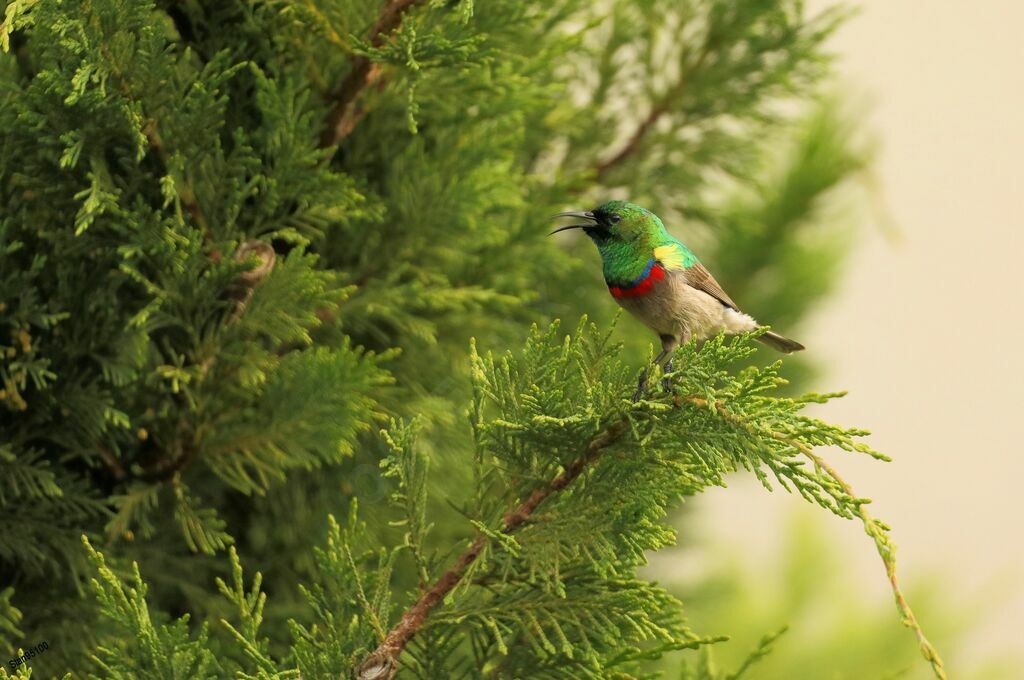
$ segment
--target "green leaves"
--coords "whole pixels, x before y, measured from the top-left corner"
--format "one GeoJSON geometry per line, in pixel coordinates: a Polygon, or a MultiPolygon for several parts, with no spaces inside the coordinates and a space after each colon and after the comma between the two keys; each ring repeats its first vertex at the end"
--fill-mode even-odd
{"type": "Polygon", "coordinates": [[[502,486],[515,486],[520,475],[533,481],[550,477],[560,464],[565,464],[578,454],[581,443],[590,440],[621,408],[621,395],[632,378],[616,356],[621,347],[610,340],[610,333],[600,334],[584,317],[572,336],[560,336],[558,321],[543,330],[534,325],[520,358],[508,353],[498,359],[490,354],[480,356],[473,347],[472,360],[474,388],[474,428],[479,455],[492,456],[501,463],[502,469],[494,468],[502,486]]]}
{"type": "Polygon", "coordinates": [[[232,582],[230,586],[218,576],[216,583],[220,593],[235,606],[240,623],[238,628],[223,618],[220,623],[232,634],[251,664],[257,668],[254,676],[240,671],[238,677],[251,678],[272,678],[295,677],[296,673],[278,673],[275,668],[275,663],[269,654],[267,641],[259,637],[259,629],[263,620],[263,612],[266,601],[266,594],[261,591],[262,575],[257,571],[250,589],[246,591],[241,563],[236,550],[232,547],[230,551],[232,582]]]}
{"type": "Polygon", "coordinates": [[[313,611],[313,622],[305,625],[292,621],[291,630],[294,640],[293,652],[303,677],[323,677],[350,674],[363,657],[383,636],[392,609],[390,583],[395,553],[381,546],[368,545],[366,528],[357,518],[356,505],[350,509],[348,523],[343,527],[330,516],[326,546],[314,552],[318,570],[318,582],[302,589],[313,611]]]}
{"type": "Polygon", "coordinates": [[[430,576],[425,555],[425,539],[431,527],[426,518],[429,459],[415,447],[417,428],[416,420],[406,425],[393,419],[388,429],[381,432],[392,453],[381,461],[382,476],[397,479],[398,488],[392,495],[392,501],[403,515],[403,519],[393,522],[393,526],[404,527],[404,546],[411,551],[416,563],[417,575],[422,583],[428,582],[430,576]]]}
{"type": "Polygon", "coordinates": [[[12,32],[29,26],[33,23],[32,9],[40,0],[11,0],[6,3],[3,21],[0,25],[0,52],[10,52],[10,36],[12,32]]]}
{"type": "Polygon", "coordinates": [[[477,446],[480,507],[476,511],[481,522],[505,510],[580,455],[582,446],[610,423],[623,418],[630,424],[626,437],[611,447],[595,464],[595,470],[545,505],[542,521],[531,522],[516,534],[516,548],[501,564],[508,570],[525,561],[529,577],[561,589],[560,572],[580,563],[606,573],[617,573],[622,566],[644,564],[644,552],[674,543],[674,535],[663,519],[669,508],[684,497],[722,483],[727,474],[738,469],[749,469],[770,489],[770,479],[845,518],[855,517],[861,502],[820,471],[808,468],[805,450],[817,446],[832,446],[882,457],[857,440],[863,431],[833,426],[800,414],[809,399],[783,399],[770,393],[783,384],[778,363],[734,373],[732,368],[756,352],[749,338],[715,338],[699,349],[692,343],[677,351],[675,371],[667,376],[673,383],[678,406],[654,395],[637,405],[627,401],[636,379],[619,360],[620,348],[584,320],[570,337],[560,336],[557,323],[545,330],[534,328],[521,356],[474,356],[475,403],[472,409],[477,446]]]}
{"type": "Polygon", "coordinates": [[[21,639],[25,634],[17,627],[23,616],[22,612],[11,603],[11,598],[14,593],[14,589],[10,587],[6,587],[0,593],[0,643],[6,648],[11,648],[16,640],[21,639]]]}
{"type": "Polygon", "coordinates": [[[43,460],[42,451],[30,449],[20,456],[14,454],[21,443],[16,441],[9,444],[0,444],[0,529],[0,560],[14,565],[21,574],[53,579],[69,571],[76,572],[84,567],[77,545],[81,532],[80,528],[107,516],[107,508],[84,483],[43,460]]]}
{"type": "MultiPolygon", "coordinates": [[[[384,476],[396,482],[391,500],[402,518],[392,524],[403,532],[391,545],[374,545],[352,504],[344,528],[330,517],[326,546],[316,551],[316,579],[303,589],[313,614],[313,622],[292,622],[293,655],[302,676],[349,674],[383,641],[397,640],[399,658],[411,676],[461,675],[482,670],[498,677],[624,677],[642,674],[646,664],[671,651],[697,648],[723,638],[698,636],[686,625],[680,601],[636,574],[650,552],[675,543],[666,513],[686,497],[721,482],[725,474],[746,467],[769,486],[769,474],[784,487],[844,518],[860,517],[877,543],[892,579],[894,566],[885,526],[864,514],[863,503],[813,448],[827,445],[883,458],[859,441],[862,431],[834,426],[799,413],[807,403],[825,401],[827,394],[789,400],[772,394],[782,383],[777,364],[734,372],[729,367],[750,357],[756,333],[677,349],[671,392],[632,402],[633,377],[618,358],[622,349],[584,318],[571,336],[561,337],[558,324],[532,330],[522,352],[497,358],[473,352],[476,487],[463,493],[467,506],[464,533],[476,535],[445,573],[437,566],[454,561],[447,546],[428,542],[428,460],[415,443],[419,425],[393,421],[384,435],[391,451],[382,463],[384,476]],[[403,572],[414,576],[401,590],[403,572]],[[396,617],[395,603],[406,610],[396,617]]],[[[163,628],[149,622],[143,585],[127,591],[92,548],[88,550],[101,578],[94,583],[106,615],[134,630],[143,644],[128,660],[113,661],[113,649],[105,649],[104,669],[116,675],[127,662],[164,674],[171,655],[203,672],[209,663],[205,627],[194,642],[187,636],[184,619],[163,628]]],[[[295,671],[274,659],[259,632],[266,602],[258,573],[251,588],[245,588],[239,558],[232,547],[232,586],[219,579],[216,584],[237,610],[240,624],[223,623],[245,655],[240,677],[292,677],[295,671]]],[[[737,678],[769,649],[776,636],[767,636],[737,672],[720,675],[706,656],[690,672],[693,678],[737,678]]],[[[221,548],[216,532],[192,527],[192,549],[221,548]]],[[[201,525],[203,516],[193,512],[190,524],[201,525]]],[[[178,503],[190,500],[181,489],[178,503]]]]}
{"type": "Polygon", "coordinates": [[[175,518],[180,525],[187,545],[191,551],[213,554],[233,543],[233,539],[226,531],[226,524],[213,508],[201,507],[196,499],[190,495],[184,485],[179,483],[174,488],[176,499],[174,510],[175,518]]]}
{"type": "Polygon", "coordinates": [[[352,452],[356,436],[367,429],[377,414],[375,401],[367,396],[371,389],[388,381],[371,356],[366,356],[345,344],[335,350],[320,348],[287,354],[264,384],[250,385],[251,395],[233,408],[202,424],[201,456],[204,463],[227,483],[244,492],[262,491],[274,478],[283,478],[285,471],[294,467],[312,468],[341,460],[352,452]]]}
{"type": "Polygon", "coordinates": [[[698,351],[692,342],[678,351],[676,361],[679,368],[669,376],[678,380],[674,389],[683,404],[677,417],[665,419],[654,440],[663,446],[672,446],[671,439],[686,439],[702,465],[706,465],[713,479],[731,470],[741,468],[750,469],[770,491],[769,474],[787,491],[796,491],[805,498],[845,518],[854,517],[862,500],[851,496],[828,476],[815,469],[807,469],[807,452],[818,446],[834,446],[884,460],[886,458],[858,440],[866,433],[860,429],[838,427],[800,414],[807,403],[821,401],[835,395],[811,395],[797,400],[770,395],[771,391],[786,383],[779,375],[780,361],[762,368],[748,368],[734,375],[723,369],[747,358],[754,350],[746,336],[730,339],[719,337],[708,342],[698,351]]]}
{"type": "MultiPolygon", "coordinates": [[[[601,427],[623,418],[630,424],[624,435],[600,454],[581,477],[545,501],[515,535],[514,546],[493,539],[485,564],[472,573],[474,586],[460,589],[461,604],[439,616],[453,624],[472,621],[482,639],[478,647],[508,654],[509,640],[528,641],[539,659],[567,653],[552,641],[563,637],[566,626],[582,626],[587,614],[572,607],[608,583],[617,583],[646,562],[646,552],[673,544],[675,537],[665,520],[667,512],[683,498],[723,482],[725,475],[741,468],[751,471],[770,489],[770,480],[843,518],[861,518],[863,503],[813,449],[823,445],[886,459],[859,440],[864,431],[835,426],[801,414],[807,403],[819,403],[835,395],[810,395],[796,400],[771,394],[786,382],[778,376],[780,363],[734,371],[756,351],[751,336],[717,337],[699,347],[693,342],[677,350],[670,395],[652,393],[636,405],[628,400],[635,382],[617,358],[621,350],[584,319],[571,337],[560,337],[557,323],[544,330],[534,328],[521,355],[496,358],[474,354],[475,401],[472,410],[481,488],[477,490],[480,531],[489,537],[486,521],[530,494],[582,453],[581,448],[601,427]],[[544,597],[559,602],[556,620],[541,621],[544,597]],[[518,614],[515,604],[524,598],[531,604],[518,614]]],[[[650,600],[644,591],[637,594],[637,610],[669,613],[679,606],[650,600]]],[[[629,609],[623,601],[599,607],[610,623],[629,609]]],[[[602,657],[587,639],[568,646],[594,661],[602,657]]],[[[885,532],[877,522],[864,518],[869,533],[885,532]]]]}
{"type": "Polygon", "coordinates": [[[209,648],[207,627],[203,625],[194,639],[188,629],[188,614],[166,625],[153,622],[146,599],[147,589],[135,564],[130,578],[134,585],[126,585],[106,563],[105,559],[83,537],[83,543],[98,577],[90,580],[104,616],[118,625],[124,635],[119,641],[109,641],[99,648],[93,658],[103,674],[89,677],[123,679],[142,677],[170,680],[220,677],[220,670],[215,656],[209,648]]]}
{"type": "Polygon", "coordinates": [[[661,645],[671,645],[675,648],[696,647],[708,642],[686,629],[681,616],[681,604],[661,589],[639,580],[601,578],[591,574],[580,574],[573,578],[565,592],[557,594],[523,583],[507,583],[491,587],[487,597],[471,596],[436,617],[434,625],[456,625],[471,633],[488,656],[476,656],[477,669],[493,663],[503,677],[522,677],[527,674],[537,677],[606,677],[609,672],[628,672],[639,658],[641,649],[656,649],[661,645]]]}
{"type": "MultiPolygon", "coordinates": [[[[469,630],[473,640],[471,665],[515,678],[528,672],[539,677],[600,677],[621,663],[628,673],[665,650],[709,643],[686,628],[678,601],[636,578],[636,570],[646,562],[648,552],[673,544],[675,536],[666,521],[667,512],[685,497],[722,483],[726,474],[744,468],[755,473],[770,490],[769,479],[846,519],[860,516],[862,503],[812,449],[816,446],[832,446],[884,458],[857,440],[864,432],[834,426],[799,413],[807,403],[824,401],[824,395],[789,400],[772,394],[782,383],[777,364],[734,372],[731,368],[754,354],[753,334],[689,344],[677,350],[672,392],[632,403],[633,376],[618,359],[621,349],[584,318],[571,336],[561,337],[558,324],[533,329],[522,352],[497,358],[473,352],[474,403],[470,411],[476,440],[477,487],[466,510],[477,540],[437,582],[447,600],[425,623],[410,624],[404,617],[391,632],[413,626],[442,627],[432,635],[448,640],[447,627],[469,630]],[[616,423],[627,423],[617,438],[598,436],[616,423]],[[622,655],[623,644],[636,650],[622,655]]],[[[389,471],[400,480],[405,514],[422,524],[425,499],[408,494],[410,480],[420,478],[414,458],[409,457],[411,430],[398,426],[389,471]]],[[[410,654],[421,676],[439,662],[429,647],[417,644],[410,654]]],[[[767,653],[767,639],[751,659],[767,653]]],[[[416,560],[422,564],[421,545],[415,546],[416,560]]]]}

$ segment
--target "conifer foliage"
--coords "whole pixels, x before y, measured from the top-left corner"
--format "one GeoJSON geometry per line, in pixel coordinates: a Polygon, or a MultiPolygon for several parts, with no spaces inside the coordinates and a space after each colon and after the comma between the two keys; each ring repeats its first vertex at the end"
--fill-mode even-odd
{"type": "Polygon", "coordinates": [[[587,207],[612,194],[633,197],[690,230],[691,241],[751,310],[793,325],[826,293],[842,257],[846,223],[819,219],[830,198],[868,159],[820,88],[829,71],[824,42],[843,18],[839,11],[810,18],[799,0],[434,1],[416,0],[0,0],[0,653],[46,642],[46,651],[5,673],[129,678],[642,677],[666,654],[711,645],[723,631],[693,632],[673,595],[637,575],[647,553],[677,541],[665,513],[739,468],[845,518],[860,518],[883,555],[902,613],[940,677],[943,668],[897,588],[888,535],[814,449],[827,445],[875,456],[859,435],[801,415],[804,400],[775,396],[780,366],[754,368],[749,337],[681,347],[671,393],[631,403],[642,342],[616,342],[596,268],[544,237],[544,217],[563,207],[587,207]],[[576,318],[584,308],[596,316],[566,336],[553,318],[576,318]],[[492,355],[521,343],[524,328],[541,318],[521,352],[492,355]]]}

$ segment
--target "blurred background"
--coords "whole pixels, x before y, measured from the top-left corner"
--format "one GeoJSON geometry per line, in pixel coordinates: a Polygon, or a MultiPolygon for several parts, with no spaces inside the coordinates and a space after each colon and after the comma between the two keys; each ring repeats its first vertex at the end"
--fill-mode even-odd
{"type": "MultiPolygon", "coordinates": [[[[984,3],[869,0],[832,40],[843,85],[879,141],[872,182],[880,200],[833,297],[819,308],[802,339],[827,369],[813,387],[849,389],[849,395],[818,411],[826,418],[871,429],[873,445],[894,458],[888,465],[853,456],[833,457],[857,491],[874,499],[873,512],[893,525],[902,579],[926,601],[916,606],[926,630],[971,622],[954,648],[942,651],[962,668],[977,668],[977,677],[1016,677],[1009,661],[1001,669],[986,663],[1010,650],[1020,653],[1024,614],[1024,546],[1019,481],[1024,474],[1019,431],[1024,325],[1017,316],[1024,296],[1021,201],[1024,146],[1019,114],[1024,101],[1023,3],[993,0],[984,3]]],[[[736,478],[730,490],[713,490],[698,500],[697,530],[709,536],[725,536],[740,570],[788,588],[816,589],[821,602],[846,600],[853,591],[885,612],[892,605],[885,574],[860,527],[809,511],[797,497],[762,493],[754,479],[736,478]],[[803,540],[829,556],[811,584],[786,583],[783,555],[794,540],[803,540]]],[[[779,643],[778,656],[793,652],[790,644],[828,623],[828,608],[792,621],[789,639],[779,643]]],[[[703,553],[686,567],[724,568],[703,553]]],[[[746,651],[761,633],[751,632],[750,639],[735,642],[746,651]]],[[[690,613],[697,620],[706,613],[698,604],[690,613]]]]}

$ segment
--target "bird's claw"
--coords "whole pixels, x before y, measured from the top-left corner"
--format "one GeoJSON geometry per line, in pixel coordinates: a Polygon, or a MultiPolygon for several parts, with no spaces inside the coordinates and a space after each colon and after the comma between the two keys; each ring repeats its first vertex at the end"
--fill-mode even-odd
{"type": "Polygon", "coordinates": [[[632,400],[634,403],[640,401],[646,391],[647,373],[645,369],[642,373],[638,381],[637,389],[633,396],[632,400]]]}
{"type": "MultiPolygon", "coordinates": [[[[633,396],[632,400],[634,403],[640,401],[646,392],[647,390],[647,371],[644,371],[640,377],[636,391],[633,396]]],[[[660,381],[660,385],[664,391],[671,394],[673,391],[673,383],[671,379],[667,377],[663,377],[660,381]]],[[[671,370],[671,366],[666,366],[666,371],[671,370]]]]}
{"type": "MultiPolygon", "coordinates": [[[[673,393],[673,385],[671,379],[667,376],[662,378],[661,385],[664,390],[669,393],[673,393]]],[[[663,370],[665,374],[671,373],[673,369],[672,360],[671,357],[665,364],[663,370]]]]}
{"type": "MultiPolygon", "coordinates": [[[[661,359],[669,352],[667,348],[655,359],[654,366],[661,365],[663,376],[660,381],[660,385],[668,394],[674,394],[672,379],[668,376],[673,372],[673,357],[669,356],[663,365],[661,363],[661,359]]],[[[647,390],[647,381],[649,368],[643,370],[639,378],[637,389],[632,400],[634,403],[640,401],[647,390]]]]}

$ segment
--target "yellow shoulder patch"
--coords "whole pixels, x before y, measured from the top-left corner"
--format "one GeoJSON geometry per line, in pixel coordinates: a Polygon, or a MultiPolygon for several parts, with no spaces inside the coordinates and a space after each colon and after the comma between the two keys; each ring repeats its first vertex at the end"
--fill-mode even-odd
{"type": "Polygon", "coordinates": [[[656,247],[653,252],[654,258],[660,262],[664,266],[666,270],[680,270],[685,269],[688,265],[687,260],[689,259],[686,252],[681,248],[674,244],[656,247]]]}

